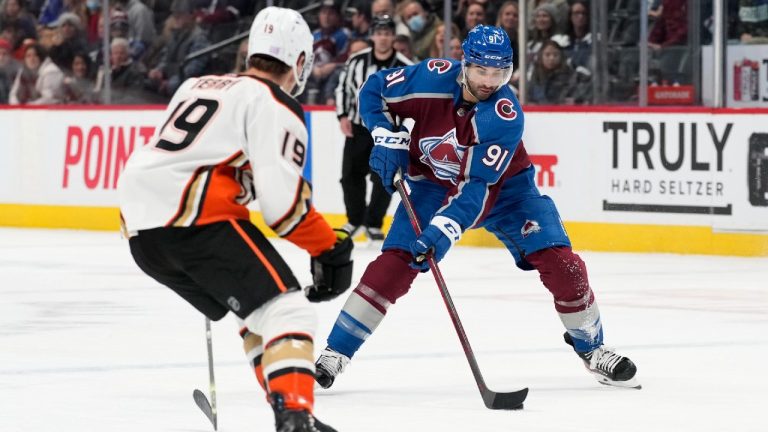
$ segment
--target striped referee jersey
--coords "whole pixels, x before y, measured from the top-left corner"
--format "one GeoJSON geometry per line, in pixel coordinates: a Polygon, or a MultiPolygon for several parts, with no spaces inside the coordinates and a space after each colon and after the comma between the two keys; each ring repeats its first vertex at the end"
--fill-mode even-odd
{"type": "Polygon", "coordinates": [[[339,83],[335,91],[336,95],[336,111],[338,117],[347,117],[351,120],[353,124],[361,125],[361,120],[358,112],[357,101],[358,91],[368,77],[379,70],[399,67],[413,64],[413,62],[403,55],[393,49],[393,55],[382,61],[376,59],[372,48],[367,48],[360,51],[349,58],[339,78],[339,83]]]}

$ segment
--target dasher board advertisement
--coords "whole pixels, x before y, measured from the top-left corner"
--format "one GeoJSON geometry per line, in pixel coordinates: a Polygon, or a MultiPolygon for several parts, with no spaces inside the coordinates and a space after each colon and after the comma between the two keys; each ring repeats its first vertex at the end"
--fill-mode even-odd
{"type": "Polygon", "coordinates": [[[765,115],[658,113],[586,113],[531,113],[527,115],[524,140],[530,153],[552,155],[558,162],[546,170],[554,179],[540,185],[541,190],[555,199],[564,220],[571,221],[674,225],[710,226],[715,229],[745,231],[768,231],[768,152],[768,122],[762,120],[765,115]]]}
{"type": "MultiPolygon", "coordinates": [[[[768,107],[768,44],[757,45],[730,45],[726,46],[725,67],[726,106],[735,108],[752,107],[768,107]]],[[[713,49],[711,45],[702,47],[702,96],[704,104],[711,105],[713,101],[714,79],[713,49]]]]}

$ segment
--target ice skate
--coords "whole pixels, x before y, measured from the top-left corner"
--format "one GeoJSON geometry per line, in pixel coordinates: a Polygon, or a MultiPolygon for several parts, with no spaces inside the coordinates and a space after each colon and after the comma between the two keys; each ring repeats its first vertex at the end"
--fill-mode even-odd
{"type": "Polygon", "coordinates": [[[285,408],[283,395],[277,393],[271,393],[269,398],[275,414],[275,423],[277,432],[338,432],[330,426],[324,424],[317,419],[309,412],[305,410],[290,410],[285,408]]]}
{"type": "Polygon", "coordinates": [[[381,229],[377,228],[367,227],[366,230],[366,234],[368,239],[373,246],[379,246],[384,242],[385,236],[381,229]]]}
{"type": "Polygon", "coordinates": [[[339,228],[342,230],[346,232],[350,237],[354,238],[360,231],[363,228],[362,225],[354,225],[348,222],[339,228]]]}
{"type": "MultiPolygon", "coordinates": [[[[633,362],[628,358],[615,353],[612,349],[604,346],[600,346],[594,350],[586,353],[577,352],[578,356],[583,360],[585,366],[596,378],[601,384],[613,386],[640,389],[642,388],[635,376],[638,369],[633,362]]],[[[574,347],[572,337],[566,332],[564,335],[565,342],[574,347]]]]}
{"type": "Polygon", "coordinates": [[[315,364],[316,368],[315,379],[319,386],[326,389],[331,387],[337,375],[343,372],[350,360],[350,358],[327,347],[326,347],[321,354],[315,364]]]}

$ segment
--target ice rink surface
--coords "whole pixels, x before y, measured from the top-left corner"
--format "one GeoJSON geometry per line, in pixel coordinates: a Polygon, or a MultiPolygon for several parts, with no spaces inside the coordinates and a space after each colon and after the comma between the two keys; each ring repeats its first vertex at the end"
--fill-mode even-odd
{"type": "MultiPolygon", "coordinates": [[[[460,247],[451,251],[441,267],[489,387],[499,391],[530,387],[524,411],[492,411],[485,408],[431,274],[420,275],[409,294],[391,308],[386,319],[330,390],[317,392],[316,416],[343,432],[418,431],[766,431],[768,331],[768,259],[672,255],[583,253],[602,314],[607,344],[637,362],[642,391],[601,387],[584,369],[579,359],[562,340],[562,329],[547,292],[534,272],[519,271],[505,250],[460,247]]],[[[213,429],[191,398],[194,387],[209,393],[203,317],[172,293],[141,273],[131,259],[126,242],[118,234],[77,231],[0,229],[0,432],[179,431],[205,432],[213,429]]],[[[273,431],[273,414],[246,363],[234,320],[229,317],[214,324],[213,336],[220,432],[273,431]]],[[[275,241],[303,284],[309,282],[308,257],[289,243],[275,241]]],[[[342,304],[344,298],[320,306],[316,351],[320,350],[342,304]]],[[[378,251],[363,245],[356,250],[356,280],[378,251]]]]}

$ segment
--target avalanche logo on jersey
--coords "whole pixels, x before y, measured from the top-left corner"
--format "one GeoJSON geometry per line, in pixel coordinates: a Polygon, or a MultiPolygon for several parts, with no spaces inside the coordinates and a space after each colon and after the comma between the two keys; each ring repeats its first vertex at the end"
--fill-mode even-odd
{"type": "Polygon", "coordinates": [[[532,234],[541,232],[541,227],[536,220],[526,220],[521,229],[521,233],[524,239],[528,237],[528,236],[532,234]]]}
{"type": "Polygon", "coordinates": [[[439,137],[430,137],[422,138],[419,142],[419,148],[423,152],[419,160],[430,167],[438,179],[450,181],[451,183],[456,184],[456,180],[459,173],[461,162],[466,151],[466,147],[459,144],[456,138],[456,130],[454,127],[443,136],[439,137]]]}
{"type": "Polygon", "coordinates": [[[495,106],[495,110],[498,116],[504,120],[509,121],[513,120],[517,117],[517,113],[511,100],[506,98],[501,98],[496,102],[495,106]]]}
{"type": "Polygon", "coordinates": [[[441,59],[433,59],[428,62],[427,66],[429,71],[437,71],[438,74],[442,74],[448,71],[451,67],[451,62],[441,59]]]}

